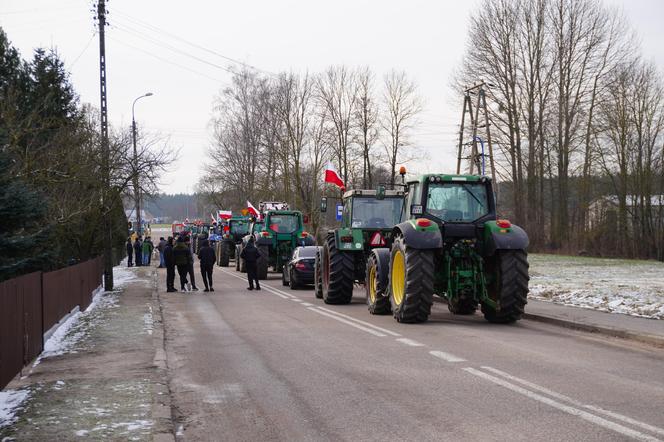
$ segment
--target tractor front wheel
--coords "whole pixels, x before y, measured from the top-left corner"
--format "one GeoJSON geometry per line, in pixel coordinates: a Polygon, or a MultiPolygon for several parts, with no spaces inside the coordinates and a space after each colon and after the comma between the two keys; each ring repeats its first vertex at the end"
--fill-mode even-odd
{"type": "Polygon", "coordinates": [[[230,247],[229,243],[225,242],[222,242],[220,249],[220,266],[224,267],[228,267],[229,266],[230,254],[230,247]]]}
{"type": "Polygon", "coordinates": [[[487,289],[490,298],[498,303],[499,308],[495,309],[487,304],[482,304],[481,309],[486,320],[493,323],[511,323],[521,319],[527,300],[529,278],[528,273],[529,266],[526,252],[522,250],[499,250],[486,270],[493,270],[493,278],[487,289]]]}
{"type": "Polygon", "coordinates": [[[323,298],[322,277],[321,267],[321,263],[322,259],[321,252],[322,247],[318,247],[316,253],[315,263],[314,278],[314,284],[315,294],[316,298],[321,299],[323,298]]]}
{"type": "Polygon", "coordinates": [[[322,274],[323,299],[326,304],[347,304],[351,302],[353,292],[354,276],[354,261],[352,255],[341,251],[337,249],[336,242],[334,234],[329,234],[323,247],[321,268],[322,274]]]}
{"type": "Polygon", "coordinates": [[[260,254],[257,264],[257,275],[259,280],[266,280],[268,274],[269,252],[269,246],[262,245],[258,247],[260,254]]]}
{"type": "Polygon", "coordinates": [[[367,307],[370,313],[376,315],[383,315],[391,313],[391,307],[390,300],[386,293],[387,292],[390,254],[389,249],[374,249],[367,261],[367,265],[365,286],[367,307]]]}
{"type": "Polygon", "coordinates": [[[389,281],[390,299],[393,315],[398,322],[411,323],[418,323],[426,321],[430,313],[433,301],[434,281],[434,251],[409,248],[404,242],[403,237],[398,236],[394,241],[391,252],[389,281]]]}

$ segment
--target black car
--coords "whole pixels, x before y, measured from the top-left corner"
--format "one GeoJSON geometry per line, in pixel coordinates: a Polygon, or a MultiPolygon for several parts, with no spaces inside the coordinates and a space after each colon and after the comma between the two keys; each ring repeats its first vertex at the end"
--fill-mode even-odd
{"type": "Polygon", "coordinates": [[[314,268],[316,252],[318,248],[317,246],[299,246],[294,251],[290,261],[283,267],[282,282],[284,286],[288,285],[293,289],[303,285],[310,285],[314,283],[314,268]]]}

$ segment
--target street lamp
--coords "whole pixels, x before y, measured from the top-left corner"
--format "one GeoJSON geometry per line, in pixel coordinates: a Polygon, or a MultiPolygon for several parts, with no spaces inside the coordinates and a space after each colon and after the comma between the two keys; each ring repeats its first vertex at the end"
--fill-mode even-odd
{"type": "Polygon", "coordinates": [[[133,150],[133,165],[134,171],[133,178],[135,205],[135,210],[137,227],[135,230],[138,236],[142,234],[142,226],[140,202],[140,192],[138,172],[137,168],[138,164],[137,146],[136,135],[135,109],[135,105],[138,100],[142,98],[152,96],[153,92],[147,92],[147,93],[138,97],[133,101],[132,108],[132,128],[133,150]]]}

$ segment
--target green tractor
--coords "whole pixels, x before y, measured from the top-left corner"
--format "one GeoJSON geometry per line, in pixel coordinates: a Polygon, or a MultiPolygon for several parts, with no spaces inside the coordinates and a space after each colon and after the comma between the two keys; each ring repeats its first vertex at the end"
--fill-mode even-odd
{"type": "Polygon", "coordinates": [[[326,239],[316,258],[314,279],[316,296],[328,304],[347,304],[351,302],[354,284],[365,282],[367,262],[375,248],[391,247],[393,237],[393,226],[399,222],[404,199],[404,192],[399,190],[386,190],[382,187],[377,190],[349,190],[343,196],[343,210],[340,228],[328,232],[326,239]]]}
{"type": "Polygon", "coordinates": [[[368,308],[372,314],[392,314],[398,322],[415,323],[426,321],[430,313],[434,294],[446,298],[449,310],[455,314],[474,314],[479,304],[486,320],[496,323],[510,323],[520,319],[527,301],[529,275],[527,256],[528,236],[524,230],[506,220],[497,219],[491,180],[486,177],[467,175],[444,175],[432,174],[423,176],[417,181],[409,182],[401,223],[395,225],[392,232],[393,240],[391,247],[374,249],[367,263],[368,282],[366,286],[368,308]]]}
{"type": "Polygon", "coordinates": [[[267,279],[268,268],[272,267],[275,272],[281,273],[285,264],[290,260],[294,249],[298,246],[315,246],[315,239],[304,230],[305,220],[301,212],[293,210],[269,210],[264,213],[262,229],[255,233],[256,246],[260,250],[263,257],[258,263],[258,279],[267,279]]]}
{"type": "Polygon", "coordinates": [[[231,259],[235,259],[237,263],[236,246],[242,242],[242,238],[249,233],[250,223],[250,217],[236,216],[229,219],[227,224],[223,228],[223,232],[221,238],[216,245],[217,265],[224,267],[228,267],[231,259]]]}

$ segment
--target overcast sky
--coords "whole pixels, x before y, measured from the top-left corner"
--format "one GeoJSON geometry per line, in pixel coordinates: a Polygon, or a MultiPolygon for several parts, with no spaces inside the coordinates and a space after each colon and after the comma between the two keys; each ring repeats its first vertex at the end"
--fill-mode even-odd
{"type": "MultiPolygon", "coordinates": [[[[331,0],[327,2],[271,0],[234,1],[110,0],[107,35],[108,103],[111,124],[130,126],[132,100],[146,92],[153,92],[154,96],[141,99],[136,106],[136,120],[143,129],[168,135],[173,146],[181,149],[180,161],[163,180],[162,190],[169,193],[192,192],[200,174],[210,142],[210,116],[215,97],[231,78],[226,69],[238,60],[268,72],[289,70],[319,72],[331,64],[368,65],[380,79],[391,68],[403,69],[417,82],[425,106],[411,140],[419,149],[419,158],[408,165],[411,172],[449,172],[455,169],[455,145],[460,111],[448,86],[451,73],[460,63],[466,43],[466,25],[479,0],[455,1],[331,0]]],[[[87,0],[1,0],[0,23],[24,58],[30,58],[35,47],[55,47],[64,60],[82,102],[99,105],[98,40],[93,22],[93,1],[87,0]]],[[[644,56],[664,68],[664,25],[664,0],[605,0],[609,4],[621,8],[641,37],[644,56]]]]}

